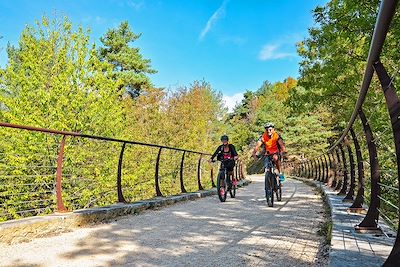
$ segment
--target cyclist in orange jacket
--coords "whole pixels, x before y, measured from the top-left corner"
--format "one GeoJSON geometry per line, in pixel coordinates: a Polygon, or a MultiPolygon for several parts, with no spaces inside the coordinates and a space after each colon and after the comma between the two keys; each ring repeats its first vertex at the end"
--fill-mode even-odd
{"type": "MultiPolygon", "coordinates": [[[[282,182],[284,178],[281,167],[280,156],[282,157],[285,152],[286,154],[286,149],[282,139],[276,131],[275,132],[274,124],[269,122],[264,127],[265,131],[258,141],[253,151],[253,157],[257,160],[256,153],[261,145],[265,144],[265,155],[272,155],[272,159],[276,166],[279,173],[279,177],[282,182]]],[[[267,165],[268,156],[266,157],[265,167],[267,165]]]]}

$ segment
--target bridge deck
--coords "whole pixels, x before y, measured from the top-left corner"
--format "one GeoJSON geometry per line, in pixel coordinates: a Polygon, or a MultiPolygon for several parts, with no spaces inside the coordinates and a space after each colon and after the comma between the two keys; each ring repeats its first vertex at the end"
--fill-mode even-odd
{"type": "Polygon", "coordinates": [[[282,202],[277,202],[274,208],[267,207],[264,196],[263,176],[249,176],[254,182],[248,186],[240,189],[236,199],[228,198],[226,203],[220,203],[216,196],[178,204],[157,210],[147,211],[139,215],[123,217],[111,223],[98,225],[51,237],[36,239],[28,243],[9,245],[0,244],[0,265],[5,266],[200,266],[297,266],[324,265],[324,262],[316,263],[317,253],[324,239],[316,233],[323,218],[323,208],[321,198],[314,194],[311,187],[299,181],[289,179],[285,182],[282,202]]]}
{"type": "Polygon", "coordinates": [[[379,225],[383,232],[382,234],[366,233],[356,233],[354,226],[360,224],[365,215],[359,214],[352,214],[347,212],[347,208],[353,203],[346,203],[342,202],[343,196],[338,196],[337,191],[333,191],[330,187],[322,186],[330,200],[332,207],[333,225],[330,258],[330,267],[343,267],[362,266],[366,267],[371,266],[382,266],[389,255],[392,249],[396,234],[385,224],[383,220],[380,220],[379,225]]]}

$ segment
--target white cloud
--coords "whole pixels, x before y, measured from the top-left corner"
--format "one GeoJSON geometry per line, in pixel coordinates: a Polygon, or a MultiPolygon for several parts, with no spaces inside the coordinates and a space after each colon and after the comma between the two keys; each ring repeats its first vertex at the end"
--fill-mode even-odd
{"type": "Polygon", "coordinates": [[[223,98],[224,103],[225,107],[227,107],[229,112],[232,112],[236,105],[240,103],[242,101],[243,97],[243,93],[238,93],[231,96],[228,96],[224,95],[223,98]]]}
{"type": "Polygon", "coordinates": [[[128,6],[131,7],[137,11],[141,9],[144,5],[144,1],[137,1],[129,0],[127,3],[128,6]]]}
{"type": "Polygon", "coordinates": [[[201,32],[199,36],[199,40],[203,40],[203,39],[206,35],[220,18],[223,18],[225,15],[225,10],[228,0],[224,0],[220,7],[218,8],[208,20],[205,26],[201,32]]]}
{"type": "Polygon", "coordinates": [[[266,60],[279,59],[292,57],[297,56],[293,53],[291,53],[279,52],[278,49],[280,46],[281,45],[271,44],[267,44],[263,46],[259,53],[258,59],[265,61],[266,60]]]}

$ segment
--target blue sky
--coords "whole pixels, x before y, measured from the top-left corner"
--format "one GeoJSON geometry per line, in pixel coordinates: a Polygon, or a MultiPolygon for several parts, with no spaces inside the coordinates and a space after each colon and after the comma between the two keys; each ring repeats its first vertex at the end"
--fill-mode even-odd
{"type": "Polygon", "coordinates": [[[128,20],[135,33],[142,33],[141,37],[134,45],[140,47],[143,56],[152,60],[152,65],[159,73],[150,76],[155,86],[170,88],[172,91],[175,87],[188,85],[195,80],[205,79],[217,90],[223,93],[228,106],[232,107],[234,102],[240,99],[244,91],[258,89],[265,80],[272,82],[280,81],[289,76],[297,77],[299,58],[296,54],[295,43],[307,37],[307,29],[313,25],[311,10],[318,5],[324,5],[328,0],[124,0],[84,0],[54,1],[44,0],[36,1],[0,0],[0,36],[4,36],[0,41],[0,65],[5,66],[7,57],[4,49],[7,43],[17,44],[21,32],[26,24],[32,24],[44,14],[51,16],[55,14],[68,16],[75,26],[80,24],[91,29],[91,37],[94,43],[111,27],[116,27],[121,21],[128,20]]]}

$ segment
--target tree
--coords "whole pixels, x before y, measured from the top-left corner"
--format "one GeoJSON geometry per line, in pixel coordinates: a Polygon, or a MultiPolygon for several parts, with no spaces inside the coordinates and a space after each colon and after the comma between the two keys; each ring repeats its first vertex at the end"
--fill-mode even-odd
{"type": "Polygon", "coordinates": [[[127,93],[133,97],[139,96],[141,90],[145,87],[151,87],[151,82],[147,74],[152,74],[157,72],[151,68],[150,59],[144,59],[140,52],[139,48],[130,46],[130,43],[135,41],[142,35],[138,34],[135,34],[131,29],[127,21],[120,24],[117,28],[108,30],[104,36],[100,38],[101,41],[104,47],[99,47],[99,55],[101,60],[109,63],[114,67],[111,76],[118,85],[118,90],[119,94],[127,93]]]}
{"type": "MultiPolygon", "coordinates": [[[[0,102],[3,107],[0,111],[2,120],[12,123],[61,130],[80,132],[97,135],[118,137],[122,131],[122,117],[123,109],[116,94],[117,88],[113,80],[103,73],[111,74],[113,67],[106,62],[101,62],[97,56],[96,47],[89,44],[89,34],[80,27],[75,32],[68,18],[50,20],[44,16],[35,26],[26,26],[21,35],[18,46],[8,46],[8,62],[5,69],[0,70],[0,102]]],[[[41,185],[53,185],[54,172],[55,158],[61,137],[57,136],[0,128],[0,134],[4,137],[0,140],[2,179],[11,175],[21,175],[17,182],[22,186],[8,187],[12,194],[3,202],[11,205],[29,197],[24,191],[29,190],[37,197],[51,201],[51,197],[45,196],[51,189],[44,190],[41,185]],[[21,184],[33,184],[35,188],[25,188],[21,184]],[[6,166],[16,166],[13,170],[6,166]],[[22,166],[35,166],[29,169],[22,166]]],[[[114,172],[115,161],[107,155],[108,145],[83,139],[67,138],[64,171],[70,175],[68,182],[82,177],[100,181],[101,186],[108,187],[114,185],[113,181],[104,179],[114,172]],[[85,163],[99,160],[102,164],[81,165],[85,163]]],[[[84,186],[80,180],[75,184],[83,187],[76,201],[84,203],[91,198],[97,199],[96,192],[84,186]]],[[[8,212],[17,216],[11,207],[8,212]]],[[[33,209],[27,206],[23,209],[33,209]]],[[[52,207],[50,203],[46,207],[52,207]]],[[[10,181],[0,181],[6,183],[10,181]]]]}

